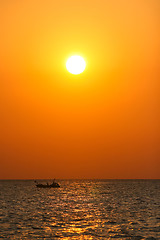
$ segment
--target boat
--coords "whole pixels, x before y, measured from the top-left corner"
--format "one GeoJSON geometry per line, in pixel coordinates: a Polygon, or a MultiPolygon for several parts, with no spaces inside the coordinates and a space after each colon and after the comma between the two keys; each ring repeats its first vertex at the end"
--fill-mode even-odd
{"type": "Polygon", "coordinates": [[[41,188],[59,188],[60,186],[57,182],[56,183],[54,179],[52,183],[52,184],[45,183],[47,184],[38,183],[37,181],[35,181],[36,185],[36,187],[41,188]]]}

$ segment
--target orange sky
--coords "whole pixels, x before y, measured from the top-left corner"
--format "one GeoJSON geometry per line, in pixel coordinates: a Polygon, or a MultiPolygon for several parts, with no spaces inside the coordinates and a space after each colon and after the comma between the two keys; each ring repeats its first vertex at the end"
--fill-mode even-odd
{"type": "Polygon", "coordinates": [[[79,1],[71,0],[46,1],[38,0],[8,0],[0,2],[0,26],[1,30],[0,47],[0,109],[1,113],[0,124],[0,179],[55,178],[160,178],[159,125],[160,120],[159,113],[159,94],[158,87],[160,42],[159,21],[159,12],[160,4],[159,0],[108,0],[83,0],[79,1]],[[65,65],[67,58],[74,54],[79,54],[85,58],[87,65],[86,70],[81,75],[73,75],[67,72],[65,65]]]}

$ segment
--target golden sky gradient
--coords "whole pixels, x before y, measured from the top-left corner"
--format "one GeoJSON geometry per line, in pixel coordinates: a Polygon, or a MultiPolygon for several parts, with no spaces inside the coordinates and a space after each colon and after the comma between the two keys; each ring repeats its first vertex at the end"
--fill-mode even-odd
{"type": "Polygon", "coordinates": [[[160,178],[159,125],[160,120],[159,113],[159,76],[160,30],[159,18],[160,0],[100,0],[83,0],[79,1],[71,0],[60,0],[56,1],[50,0],[8,0],[0,2],[0,27],[1,31],[0,46],[0,105],[2,114],[0,120],[1,129],[0,140],[0,179],[55,178],[160,178]],[[73,75],[68,72],[65,65],[68,58],[74,54],[81,55],[87,63],[85,71],[79,75],[73,75]]]}

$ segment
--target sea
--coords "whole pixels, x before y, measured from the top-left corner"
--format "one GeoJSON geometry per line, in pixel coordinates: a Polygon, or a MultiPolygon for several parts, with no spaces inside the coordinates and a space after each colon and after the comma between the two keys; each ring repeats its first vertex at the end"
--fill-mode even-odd
{"type": "MultiPolygon", "coordinates": [[[[60,184],[60,188],[42,189],[36,187],[34,180],[0,180],[0,239],[64,239],[68,240],[79,239],[128,239],[138,240],[142,239],[149,240],[160,239],[160,180],[56,180],[60,184]]],[[[49,180],[36,180],[41,183],[52,182],[49,180]]]]}

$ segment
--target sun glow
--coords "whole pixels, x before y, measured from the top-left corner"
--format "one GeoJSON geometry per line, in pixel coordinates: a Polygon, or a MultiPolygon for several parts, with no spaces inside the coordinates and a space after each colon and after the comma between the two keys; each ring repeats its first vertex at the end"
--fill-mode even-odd
{"type": "Polygon", "coordinates": [[[81,56],[72,56],[67,60],[66,66],[67,70],[71,73],[74,74],[79,74],[83,72],[85,70],[86,64],[84,60],[81,56]]]}

